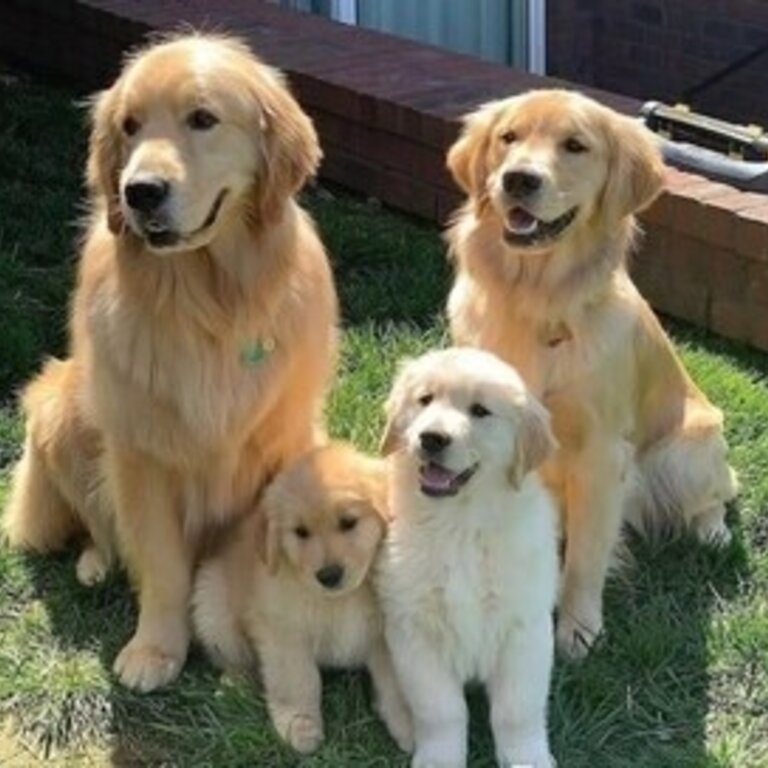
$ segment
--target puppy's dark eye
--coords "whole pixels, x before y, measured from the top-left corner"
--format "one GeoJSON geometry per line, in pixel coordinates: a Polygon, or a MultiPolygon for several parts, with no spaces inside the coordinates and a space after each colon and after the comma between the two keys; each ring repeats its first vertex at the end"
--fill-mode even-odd
{"type": "Polygon", "coordinates": [[[477,418],[483,418],[491,415],[491,411],[481,404],[479,403],[474,403],[470,406],[469,411],[470,415],[477,418]]]}
{"type": "Polygon", "coordinates": [[[419,397],[418,401],[420,405],[425,407],[429,405],[433,401],[434,397],[430,392],[419,397]]]}
{"type": "Polygon", "coordinates": [[[517,134],[512,130],[508,130],[501,134],[500,138],[503,143],[508,145],[514,143],[517,139],[517,134]]]}
{"type": "Polygon", "coordinates": [[[563,146],[566,151],[573,154],[579,154],[584,153],[588,151],[588,147],[585,145],[578,139],[574,137],[571,137],[564,142],[563,146]]]}
{"type": "Polygon", "coordinates": [[[125,134],[130,137],[135,135],[139,131],[141,127],[140,123],[135,118],[131,116],[127,116],[123,121],[122,125],[122,129],[125,134]]]}
{"type": "Polygon", "coordinates": [[[199,108],[192,111],[187,117],[187,124],[191,129],[200,131],[209,130],[219,123],[218,117],[208,110],[203,108],[199,108]]]}
{"type": "Polygon", "coordinates": [[[307,539],[310,537],[310,533],[307,527],[303,525],[298,525],[294,530],[294,534],[300,539],[307,539]]]}
{"type": "Polygon", "coordinates": [[[343,532],[348,532],[352,530],[356,527],[358,522],[358,518],[351,516],[342,516],[339,521],[339,530],[343,532]]]}

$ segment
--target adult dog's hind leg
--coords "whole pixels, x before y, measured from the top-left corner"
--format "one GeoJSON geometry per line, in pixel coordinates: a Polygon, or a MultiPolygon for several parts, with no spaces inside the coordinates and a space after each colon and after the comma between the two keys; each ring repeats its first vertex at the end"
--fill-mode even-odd
{"type": "Polygon", "coordinates": [[[719,429],[684,429],[655,446],[643,456],[640,463],[646,498],[653,509],[645,511],[646,525],[652,525],[657,516],[678,515],[703,543],[725,546],[730,542],[731,534],[725,523],[725,504],[737,495],[737,482],[735,473],[727,463],[726,456],[727,446],[719,429]]]}
{"type": "Polygon", "coordinates": [[[26,441],[23,455],[14,471],[9,501],[3,519],[4,532],[11,546],[23,549],[46,552],[62,548],[72,536],[82,530],[82,523],[56,487],[40,451],[29,436],[26,441]]]}

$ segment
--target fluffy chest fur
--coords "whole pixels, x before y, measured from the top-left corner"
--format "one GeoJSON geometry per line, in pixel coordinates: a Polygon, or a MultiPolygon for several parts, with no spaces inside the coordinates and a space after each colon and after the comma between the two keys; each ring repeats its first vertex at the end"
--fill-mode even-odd
{"type": "Polygon", "coordinates": [[[251,603],[251,614],[248,623],[254,633],[257,646],[266,641],[268,635],[273,638],[290,637],[297,639],[310,650],[318,665],[344,668],[364,666],[375,643],[381,638],[383,629],[378,603],[370,584],[366,582],[348,594],[335,597],[322,595],[320,590],[311,589],[289,574],[273,576],[262,574],[257,590],[257,597],[251,603]]]}
{"type": "Polygon", "coordinates": [[[382,594],[387,620],[397,626],[399,632],[420,634],[438,652],[462,680],[487,680],[500,650],[509,637],[550,612],[554,606],[557,576],[555,506],[535,475],[529,475],[519,492],[480,487],[471,494],[438,501],[409,493],[397,494],[394,503],[395,520],[385,545],[377,583],[382,594]]]}

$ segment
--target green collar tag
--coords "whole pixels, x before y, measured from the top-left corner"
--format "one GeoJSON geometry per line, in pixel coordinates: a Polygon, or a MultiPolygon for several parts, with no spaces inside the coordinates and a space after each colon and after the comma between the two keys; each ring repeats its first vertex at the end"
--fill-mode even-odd
{"type": "Polygon", "coordinates": [[[275,348],[275,344],[273,339],[268,339],[262,340],[258,339],[246,341],[242,346],[240,352],[240,360],[243,365],[248,366],[255,366],[262,362],[275,348]]]}

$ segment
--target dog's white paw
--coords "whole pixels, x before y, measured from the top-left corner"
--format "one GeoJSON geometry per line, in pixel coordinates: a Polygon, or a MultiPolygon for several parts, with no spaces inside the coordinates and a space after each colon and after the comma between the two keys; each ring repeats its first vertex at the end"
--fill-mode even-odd
{"type": "Polygon", "coordinates": [[[381,718],[385,724],[391,736],[401,750],[409,754],[413,752],[415,743],[414,738],[413,723],[409,712],[405,706],[398,708],[391,707],[386,710],[382,707],[378,707],[378,711],[381,718]]]}
{"type": "Polygon", "coordinates": [[[466,756],[463,754],[456,754],[454,750],[448,749],[442,743],[425,743],[417,745],[411,763],[411,768],[466,768],[466,756]]]}
{"type": "Polygon", "coordinates": [[[103,582],[107,575],[109,570],[109,564],[106,559],[96,547],[91,545],[84,549],[77,561],[76,568],[76,575],[77,579],[82,585],[90,587],[103,582]]]}
{"type": "Polygon", "coordinates": [[[285,727],[281,735],[292,748],[302,754],[310,754],[317,750],[322,743],[324,738],[322,721],[307,714],[296,714],[287,719],[285,727]]]}
{"type": "Polygon", "coordinates": [[[555,635],[557,648],[566,657],[573,660],[579,660],[585,658],[602,632],[602,618],[599,612],[591,612],[577,616],[565,607],[559,611],[555,635]]]}
{"type": "Polygon", "coordinates": [[[510,751],[497,755],[497,761],[500,768],[556,768],[556,762],[546,749],[532,754],[527,752],[522,754],[516,751],[510,751]]]}
{"type": "Polygon", "coordinates": [[[725,522],[725,509],[723,505],[719,504],[701,512],[693,518],[692,525],[696,536],[702,544],[718,548],[725,548],[732,542],[732,534],[725,522]]]}
{"type": "Polygon", "coordinates": [[[171,683],[178,675],[185,661],[186,652],[162,647],[160,645],[148,642],[136,634],[122,650],[115,661],[114,670],[123,685],[141,692],[148,692],[171,683]]]}

